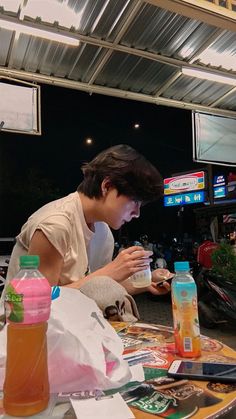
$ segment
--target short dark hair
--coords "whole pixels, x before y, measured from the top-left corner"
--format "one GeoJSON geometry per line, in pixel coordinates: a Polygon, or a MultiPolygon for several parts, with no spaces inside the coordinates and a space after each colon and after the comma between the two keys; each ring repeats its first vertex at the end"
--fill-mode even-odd
{"type": "Polygon", "coordinates": [[[108,178],[112,186],[116,188],[119,195],[124,195],[141,201],[144,203],[155,201],[163,194],[163,180],[158,170],[142,155],[130,146],[124,144],[120,144],[109,148],[99,153],[91,162],[83,164],[82,169],[84,175],[84,179],[76,190],[83,193],[90,198],[97,198],[102,197],[101,184],[104,179],[108,178]]]}

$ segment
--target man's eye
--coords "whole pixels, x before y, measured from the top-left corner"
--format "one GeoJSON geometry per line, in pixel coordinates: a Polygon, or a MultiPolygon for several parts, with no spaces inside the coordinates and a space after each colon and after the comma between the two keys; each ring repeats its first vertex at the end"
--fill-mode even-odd
{"type": "Polygon", "coordinates": [[[140,204],[141,206],[141,201],[137,199],[133,199],[133,200],[136,205],[140,204]]]}

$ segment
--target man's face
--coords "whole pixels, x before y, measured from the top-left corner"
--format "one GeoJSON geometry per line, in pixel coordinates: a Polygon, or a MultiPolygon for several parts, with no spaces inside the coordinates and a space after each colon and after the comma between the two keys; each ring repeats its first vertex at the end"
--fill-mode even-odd
{"type": "Polygon", "coordinates": [[[116,188],[110,188],[104,200],[104,216],[105,214],[104,220],[110,227],[116,230],[120,228],[124,223],[132,220],[132,218],[139,218],[140,214],[141,201],[138,201],[124,195],[118,195],[116,188]]]}

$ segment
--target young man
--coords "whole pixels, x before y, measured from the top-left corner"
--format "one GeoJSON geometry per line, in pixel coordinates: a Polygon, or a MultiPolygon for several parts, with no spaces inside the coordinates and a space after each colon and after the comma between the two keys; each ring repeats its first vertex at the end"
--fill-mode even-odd
{"type": "MultiPolygon", "coordinates": [[[[138,152],[127,145],[117,145],[102,152],[90,162],[85,164],[82,168],[84,178],[76,191],[63,198],[48,203],[31,215],[24,225],[16,239],[16,243],[11,256],[7,278],[12,278],[17,272],[19,268],[19,256],[25,254],[35,254],[40,256],[40,270],[47,278],[51,285],[62,285],[79,289],[91,281],[87,292],[91,294],[93,277],[108,277],[117,282],[122,284],[130,294],[137,292],[132,286],[128,278],[134,273],[144,269],[150,264],[152,252],[146,251],[137,246],[133,246],[122,251],[112,260],[114,241],[110,228],[117,230],[126,222],[139,217],[141,205],[158,199],[162,194],[163,184],[162,179],[157,169],[138,152]]],[[[169,291],[169,286],[158,288],[154,282],[150,287],[138,291],[149,291],[155,294],[163,294],[169,291]]],[[[157,282],[160,276],[168,276],[170,271],[164,270],[153,272],[153,281],[157,282]]]]}

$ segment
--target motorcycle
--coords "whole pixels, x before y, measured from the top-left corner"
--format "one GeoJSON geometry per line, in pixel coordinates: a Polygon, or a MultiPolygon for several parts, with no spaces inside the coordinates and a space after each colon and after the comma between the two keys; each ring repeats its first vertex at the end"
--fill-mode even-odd
{"type": "Polygon", "coordinates": [[[201,326],[208,328],[213,328],[222,323],[230,323],[235,325],[236,317],[236,281],[234,282],[225,280],[220,276],[215,275],[211,270],[203,270],[196,279],[196,282],[198,290],[198,299],[199,321],[201,326]]]}

